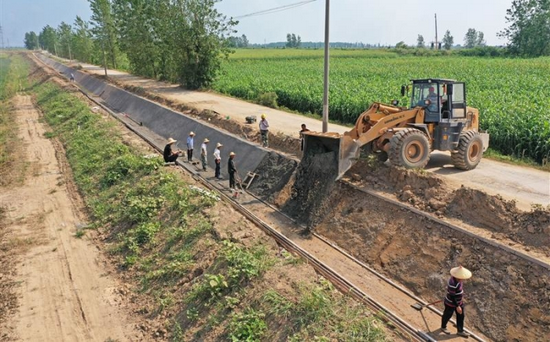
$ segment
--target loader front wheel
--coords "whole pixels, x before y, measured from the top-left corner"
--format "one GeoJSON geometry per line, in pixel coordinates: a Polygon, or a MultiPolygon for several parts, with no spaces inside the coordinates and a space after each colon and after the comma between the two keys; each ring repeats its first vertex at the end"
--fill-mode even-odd
{"type": "Polygon", "coordinates": [[[471,170],[477,167],[483,156],[483,142],[481,137],[478,132],[472,131],[465,131],[460,136],[458,147],[456,151],[452,151],[451,156],[453,165],[457,168],[463,170],[471,170]]]}
{"type": "Polygon", "coordinates": [[[398,131],[390,140],[390,161],[393,166],[398,166],[408,168],[424,168],[429,161],[430,149],[428,138],[425,133],[416,129],[411,128],[398,131]]]}

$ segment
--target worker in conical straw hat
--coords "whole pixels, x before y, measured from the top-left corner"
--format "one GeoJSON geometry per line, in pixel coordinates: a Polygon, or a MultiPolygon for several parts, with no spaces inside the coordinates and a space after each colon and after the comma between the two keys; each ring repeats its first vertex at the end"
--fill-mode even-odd
{"type": "Polygon", "coordinates": [[[170,137],[168,140],[163,152],[164,161],[168,163],[169,162],[175,162],[179,156],[180,156],[181,152],[180,150],[174,150],[172,149],[172,145],[176,143],[178,141],[170,137]]]}
{"type": "Polygon", "coordinates": [[[218,142],[216,145],[216,147],[213,154],[214,155],[215,167],[215,178],[217,179],[221,179],[221,174],[220,176],[221,170],[221,150],[220,150],[223,146],[222,144],[218,142]]]}
{"type": "Polygon", "coordinates": [[[469,337],[470,335],[464,331],[464,319],[465,315],[464,310],[463,295],[464,297],[463,284],[464,280],[470,279],[472,276],[472,272],[462,266],[451,268],[450,273],[451,276],[448,282],[447,291],[444,301],[444,312],[442,318],[441,331],[446,334],[450,334],[450,331],[446,328],[448,321],[456,311],[457,331],[457,335],[464,337],[469,337]]]}
{"type": "Polygon", "coordinates": [[[209,139],[207,138],[205,138],[201,146],[201,157],[202,167],[203,171],[207,171],[207,144],[209,143],[209,139]]]}
{"type": "Polygon", "coordinates": [[[187,152],[188,162],[192,163],[194,144],[194,138],[195,134],[192,130],[189,134],[189,137],[188,135],[186,143],[187,145],[187,152]]]}

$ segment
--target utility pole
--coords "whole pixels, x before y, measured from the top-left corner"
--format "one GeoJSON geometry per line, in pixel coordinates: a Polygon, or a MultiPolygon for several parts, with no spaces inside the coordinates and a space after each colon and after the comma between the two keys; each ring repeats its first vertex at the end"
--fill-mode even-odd
{"type": "Polygon", "coordinates": [[[323,105],[323,115],[322,132],[325,133],[328,131],[329,103],[329,93],[328,95],[329,87],[329,22],[330,4],[330,0],[326,0],[325,19],[325,35],[324,58],[324,82],[323,105]]]}
{"type": "Polygon", "coordinates": [[[437,14],[434,14],[435,18],[435,50],[439,50],[438,38],[438,34],[437,19],[437,14]]]}

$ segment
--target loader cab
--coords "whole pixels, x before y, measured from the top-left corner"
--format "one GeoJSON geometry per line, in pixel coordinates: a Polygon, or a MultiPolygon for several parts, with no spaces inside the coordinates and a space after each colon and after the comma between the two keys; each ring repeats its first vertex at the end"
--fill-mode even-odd
{"type": "Polygon", "coordinates": [[[465,87],[465,83],[446,79],[421,79],[419,80],[412,80],[413,84],[411,102],[411,108],[420,106],[425,108],[425,123],[437,123],[443,121],[466,119],[466,110],[465,87]]]}

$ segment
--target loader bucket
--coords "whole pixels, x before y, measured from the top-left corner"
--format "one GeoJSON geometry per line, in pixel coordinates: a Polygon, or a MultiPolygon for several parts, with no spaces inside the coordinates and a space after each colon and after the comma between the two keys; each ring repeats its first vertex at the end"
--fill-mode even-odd
{"type": "MultiPolygon", "coordinates": [[[[335,177],[336,180],[340,179],[351,167],[355,162],[358,156],[359,147],[352,138],[347,135],[342,135],[335,133],[326,133],[308,132],[304,134],[304,148],[302,161],[312,158],[313,156],[321,154],[334,153],[333,163],[337,164],[337,173],[335,177]]],[[[328,167],[333,165],[325,165],[328,167]]]]}

